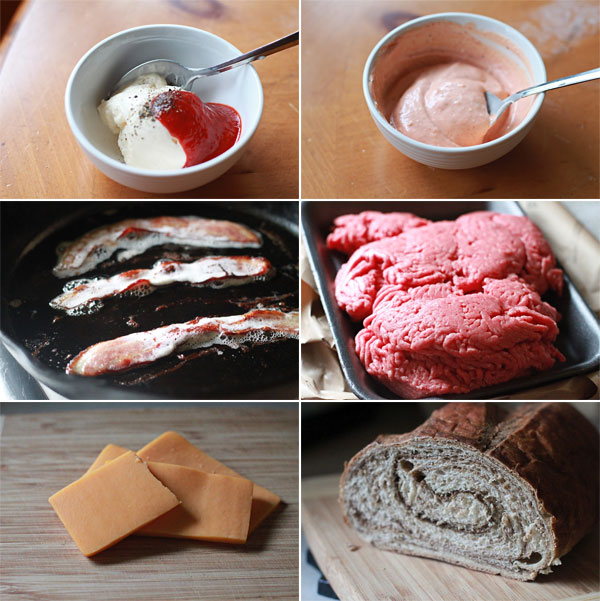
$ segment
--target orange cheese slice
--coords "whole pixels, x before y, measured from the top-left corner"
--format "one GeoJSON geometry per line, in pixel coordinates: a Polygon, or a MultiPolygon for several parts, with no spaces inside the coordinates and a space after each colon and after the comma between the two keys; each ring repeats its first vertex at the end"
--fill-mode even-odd
{"type": "Polygon", "coordinates": [[[129,449],[112,444],[107,444],[104,448],[96,458],[87,470],[86,474],[91,472],[98,468],[103,466],[105,463],[114,459],[129,451],[129,449]]]}
{"type": "Polygon", "coordinates": [[[242,478],[209,473],[184,466],[150,461],[147,468],[181,500],[181,504],[140,529],[135,534],[153,536],[178,537],[229,543],[244,543],[247,537],[252,501],[252,482],[242,478]]]}
{"type": "Polygon", "coordinates": [[[136,530],[177,506],[179,502],[176,496],[157,479],[152,474],[145,463],[130,450],[124,454],[94,471],[87,474],[50,497],[49,501],[78,547],[84,555],[91,556],[115,544],[136,530]]]}
{"type": "MultiPolygon", "coordinates": [[[[185,438],[176,432],[168,431],[149,443],[137,452],[138,456],[147,461],[153,461],[181,465],[201,470],[209,473],[227,475],[242,478],[242,476],[236,472],[205,453],[191,443],[185,438]]],[[[249,529],[249,534],[275,509],[280,502],[280,498],[276,495],[258,484],[253,483],[253,495],[249,529]]]]}

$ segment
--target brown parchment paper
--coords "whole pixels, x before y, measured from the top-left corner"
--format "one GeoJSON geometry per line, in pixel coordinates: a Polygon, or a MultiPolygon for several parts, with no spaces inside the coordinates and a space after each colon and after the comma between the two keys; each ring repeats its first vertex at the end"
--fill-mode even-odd
{"type": "MultiPolygon", "coordinates": [[[[358,398],[349,390],[338,359],[332,334],[323,309],[302,238],[300,258],[301,293],[301,398],[309,400],[349,400],[358,398]]],[[[600,315],[600,243],[566,208],[556,201],[520,201],[521,206],[527,215],[542,231],[562,266],[568,273],[592,310],[600,315]]],[[[504,400],[581,400],[598,398],[600,383],[600,371],[591,374],[575,377],[513,395],[497,398],[504,400]]]]}

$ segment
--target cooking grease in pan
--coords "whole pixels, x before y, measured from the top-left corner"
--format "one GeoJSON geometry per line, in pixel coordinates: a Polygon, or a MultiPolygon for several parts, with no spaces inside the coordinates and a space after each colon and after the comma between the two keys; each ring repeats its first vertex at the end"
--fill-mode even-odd
{"type": "MultiPolygon", "coordinates": [[[[244,248],[243,255],[267,257],[274,269],[274,276],[237,287],[196,287],[184,284],[156,288],[151,295],[130,294],[103,299],[101,311],[71,317],[51,308],[48,303],[62,291],[65,282],[51,274],[56,261],[56,247],[66,240],[72,240],[98,226],[131,217],[172,213],[178,209],[161,203],[153,212],[152,203],[146,205],[141,216],[139,207],[126,207],[75,219],[65,227],[45,238],[19,261],[10,284],[11,294],[9,309],[11,332],[42,363],[63,373],[71,359],[84,349],[98,342],[195,318],[240,314],[255,308],[272,308],[287,312],[298,308],[297,234],[292,229],[266,215],[226,210],[216,204],[195,204],[181,207],[181,214],[190,214],[190,206],[202,217],[230,220],[245,224],[261,235],[264,244],[259,248],[244,248]]],[[[221,346],[175,354],[146,366],[99,377],[113,384],[127,387],[137,393],[170,398],[220,397],[267,387],[297,378],[298,362],[298,341],[291,339],[272,341],[260,340],[246,343],[237,349],[221,346]]],[[[214,249],[192,248],[167,245],[152,248],[122,264],[113,257],[86,274],[86,278],[109,277],[125,270],[149,268],[161,259],[187,262],[215,254],[214,249]]],[[[219,255],[241,255],[240,248],[219,249],[219,255]]]]}

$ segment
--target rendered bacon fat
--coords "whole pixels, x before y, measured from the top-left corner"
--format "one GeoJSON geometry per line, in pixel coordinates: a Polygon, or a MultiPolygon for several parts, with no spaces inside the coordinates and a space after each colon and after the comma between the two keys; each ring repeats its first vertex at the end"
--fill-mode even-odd
{"type": "Polygon", "coordinates": [[[62,294],[50,301],[50,306],[71,313],[77,313],[84,307],[90,308],[88,312],[101,309],[100,299],[125,293],[149,294],[157,287],[180,283],[218,287],[240,286],[260,278],[265,279],[272,271],[271,263],[263,257],[239,256],[212,256],[199,259],[191,263],[165,260],[158,261],[151,269],[137,269],[121,273],[108,278],[99,278],[71,281],[66,284],[62,294]]]}
{"type": "Polygon", "coordinates": [[[57,249],[58,261],[52,273],[59,278],[71,277],[88,272],[119,250],[118,260],[123,261],[143,253],[150,247],[171,243],[186,246],[213,248],[257,248],[261,246],[261,238],[245,225],[229,221],[206,219],[193,216],[183,217],[162,216],[153,218],[129,219],[95,229],[72,242],[62,245],[57,249]]]}
{"type": "Polygon", "coordinates": [[[183,323],[173,324],[147,331],[135,333],[92,345],[80,353],[67,365],[66,373],[88,376],[95,376],[114,371],[120,371],[152,362],[176,352],[209,347],[213,345],[225,345],[236,349],[242,343],[251,341],[268,342],[274,339],[289,338],[297,338],[299,330],[299,315],[297,311],[286,313],[277,310],[257,309],[245,314],[219,317],[199,318],[183,323]]]}

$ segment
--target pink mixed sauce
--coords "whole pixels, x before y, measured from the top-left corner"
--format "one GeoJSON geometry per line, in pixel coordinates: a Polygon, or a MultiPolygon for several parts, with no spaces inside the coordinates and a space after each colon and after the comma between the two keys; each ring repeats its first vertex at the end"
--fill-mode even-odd
{"type": "Polygon", "coordinates": [[[499,35],[477,31],[474,27],[450,22],[438,21],[410,30],[392,41],[382,52],[374,68],[370,84],[375,103],[392,126],[412,139],[436,146],[449,147],[473,146],[500,137],[515,128],[525,118],[534,99],[524,99],[507,110],[491,130],[484,92],[489,91],[502,98],[531,85],[531,78],[525,67],[526,63],[519,50],[507,39],[499,35]]]}

